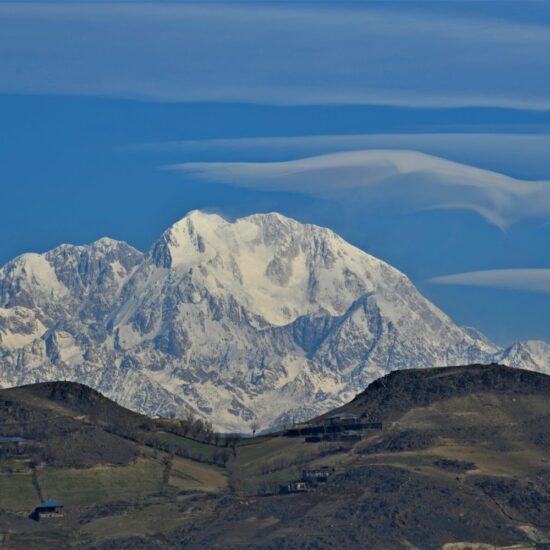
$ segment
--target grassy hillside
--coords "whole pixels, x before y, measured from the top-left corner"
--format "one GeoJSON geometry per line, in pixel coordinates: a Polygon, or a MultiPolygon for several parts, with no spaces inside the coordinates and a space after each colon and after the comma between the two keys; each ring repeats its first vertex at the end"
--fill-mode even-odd
{"type": "MultiPolygon", "coordinates": [[[[394,372],[375,383],[337,412],[356,415],[361,421],[382,422],[382,430],[361,429],[354,432],[361,440],[306,443],[305,437],[287,437],[283,434],[234,441],[189,437],[176,421],[152,420],[123,409],[92,390],[76,384],[54,383],[0,391],[0,434],[28,438],[23,444],[0,444],[0,528],[6,548],[42,548],[45,542],[57,547],[102,548],[205,548],[209,547],[316,548],[334,547],[401,548],[469,548],[544,547],[550,540],[550,376],[498,366],[472,366],[394,372]],[[278,494],[279,486],[302,478],[304,469],[331,468],[328,482],[311,482],[304,493],[278,494]],[[66,506],[64,518],[34,522],[26,517],[42,498],[56,498],[66,506]]],[[[325,426],[329,414],[309,422],[308,427],[325,426]]]]}

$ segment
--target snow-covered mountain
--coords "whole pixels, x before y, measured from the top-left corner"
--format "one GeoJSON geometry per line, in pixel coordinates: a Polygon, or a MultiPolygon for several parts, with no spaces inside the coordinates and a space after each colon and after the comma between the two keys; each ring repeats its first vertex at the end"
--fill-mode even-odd
{"type": "Polygon", "coordinates": [[[373,380],[393,369],[492,361],[495,357],[518,366],[542,370],[549,364],[549,347],[521,344],[526,350],[500,350],[475,330],[458,327],[445,314],[423,297],[404,274],[349,244],[328,229],[302,224],[277,214],[253,215],[231,223],[216,215],[194,211],[168,229],[146,255],[123,243],[104,238],[88,246],[63,245],[45,254],[24,254],[0,268],[0,385],[8,386],[54,379],[70,379],[89,384],[124,405],[148,414],[184,413],[190,409],[211,419],[219,429],[244,431],[253,418],[265,427],[308,417],[346,402],[373,380]]]}
{"type": "Polygon", "coordinates": [[[503,350],[494,357],[497,362],[505,364],[509,366],[539,371],[550,375],[550,344],[539,340],[529,340],[524,342],[518,342],[503,350]]]}

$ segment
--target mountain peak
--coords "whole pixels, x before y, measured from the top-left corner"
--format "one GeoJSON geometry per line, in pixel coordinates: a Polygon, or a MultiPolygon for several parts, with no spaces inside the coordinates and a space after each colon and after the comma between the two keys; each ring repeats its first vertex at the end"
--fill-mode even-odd
{"type": "Polygon", "coordinates": [[[404,277],[398,271],[345,242],[328,229],[312,225],[305,225],[275,212],[246,216],[230,222],[217,215],[193,211],[166,231],[154,246],[151,255],[156,266],[186,272],[193,269],[194,280],[207,287],[213,295],[226,293],[232,296],[248,310],[274,325],[279,326],[294,321],[298,316],[324,314],[341,315],[362,295],[378,288],[382,282],[382,272],[392,272],[394,277],[404,277]]]}
{"type": "Polygon", "coordinates": [[[198,209],[195,209],[190,211],[182,218],[173,224],[173,226],[185,222],[191,221],[195,223],[208,223],[217,225],[226,221],[221,215],[214,212],[210,212],[198,209]]]}
{"type": "Polygon", "coordinates": [[[126,242],[110,238],[110,237],[105,236],[98,239],[89,245],[94,248],[102,248],[106,249],[115,248],[121,246],[130,246],[126,242]]]}
{"type": "Polygon", "coordinates": [[[157,258],[157,264],[166,267],[173,267],[181,265],[195,264],[195,255],[206,253],[206,243],[210,243],[210,250],[215,256],[223,247],[236,248],[231,244],[235,244],[239,241],[249,242],[261,239],[261,235],[250,226],[254,225],[258,227],[272,227],[276,224],[301,226],[300,223],[285,217],[277,213],[255,214],[229,221],[218,214],[206,212],[199,210],[192,210],[165,231],[157,243],[152,247],[152,255],[157,258]]]}
{"type": "Polygon", "coordinates": [[[550,375],[550,344],[540,340],[528,340],[521,342],[516,342],[501,352],[498,356],[499,360],[510,366],[528,368],[534,370],[538,370],[550,375]]]}
{"type": "Polygon", "coordinates": [[[202,230],[206,231],[221,227],[231,226],[242,223],[253,223],[257,225],[268,225],[276,223],[295,226],[304,226],[300,222],[276,212],[258,213],[240,217],[233,220],[228,219],[219,214],[196,209],[189,212],[175,223],[166,231],[175,234],[182,232],[185,233],[188,228],[193,227],[198,231],[202,230]]]}
{"type": "Polygon", "coordinates": [[[272,212],[261,213],[257,213],[249,215],[239,219],[246,220],[261,223],[281,223],[288,224],[305,225],[292,218],[287,217],[277,212],[272,211],[272,212]]]}
{"type": "MultiPolygon", "coordinates": [[[[104,238],[84,247],[61,246],[47,253],[27,255],[0,270],[0,353],[3,359],[0,385],[13,385],[62,377],[89,384],[130,407],[149,414],[195,411],[210,418],[222,430],[243,431],[254,418],[267,428],[290,419],[310,418],[352,398],[371,381],[395,369],[492,361],[501,351],[475,331],[459,327],[420,294],[409,279],[398,270],[351,245],[327,228],[303,224],[275,212],[253,215],[229,221],[216,214],[193,211],[166,230],[146,256],[122,242],[104,238]]],[[[547,351],[535,344],[512,354],[517,366],[528,365],[534,370],[547,351]]]]}
{"type": "Polygon", "coordinates": [[[216,214],[211,214],[198,210],[193,210],[169,227],[152,247],[150,255],[158,267],[171,268],[178,266],[185,268],[196,263],[196,256],[205,252],[204,234],[214,232],[222,225],[227,223],[222,217],[216,214]]]}

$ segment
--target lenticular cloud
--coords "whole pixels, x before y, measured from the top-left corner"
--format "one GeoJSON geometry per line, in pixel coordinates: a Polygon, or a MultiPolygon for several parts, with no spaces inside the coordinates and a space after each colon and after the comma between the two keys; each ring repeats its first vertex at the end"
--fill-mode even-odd
{"type": "Polygon", "coordinates": [[[433,278],[430,282],[440,284],[470,286],[478,286],[530,291],[550,294],[550,269],[502,269],[498,270],[493,270],[470,272],[449,275],[433,278]]]}
{"type": "Polygon", "coordinates": [[[477,213],[490,223],[503,229],[526,219],[539,220],[543,223],[550,219],[550,182],[518,180],[499,173],[481,169],[418,152],[401,150],[366,150],[328,154],[281,162],[195,162],[176,165],[170,168],[187,172],[202,180],[256,189],[304,192],[313,195],[344,201],[360,201],[368,208],[387,204],[403,212],[435,209],[466,209],[477,213]]]}

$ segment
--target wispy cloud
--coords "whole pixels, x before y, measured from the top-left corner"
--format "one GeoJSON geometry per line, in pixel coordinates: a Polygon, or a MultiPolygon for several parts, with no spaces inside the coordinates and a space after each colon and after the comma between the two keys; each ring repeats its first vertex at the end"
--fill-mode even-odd
{"type": "MultiPolygon", "coordinates": [[[[536,24],[533,17],[520,23],[509,17],[494,18],[492,12],[459,7],[451,13],[429,3],[347,4],[305,3],[225,3],[217,4],[142,3],[54,4],[0,3],[0,92],[93,95],[167,101],[231,101],[276,104],[373,104],[419,106],[499,106],[526,109],[550,109],[550,31],[543,13],[536,24]]],[[[528,9],[542,11],[535,3],[528,9]]]]}
{"type": "Polygon", "coordinates": [[[371,149],[399,149],[412,150],[453,160],[459,162],[502,172],[515,174],[526,179],[550,179],[550,167],[548,161],[550,154],[550,134],[490,133],[396,133],[397,134],[310,135],[191,140],[177,140],[153,143],[134,144],[130,148],[137,151],[147,151],[167,153],[181,153],[189,157],[198,154],[233,160],[285,160],[329,153],[371,149]]]}
{"type": "Polygon", "coordinates": [[[403,149],[415,149],[419,147],[434,148],[439,147],[446,150],[450,148],[483,147],[490,150],[506,148],[508,150],[514,148],[536,148],[538,153],[543,152],[550,155],[550,135],[546,134],[474,133],[424,133],[353,134],[306,135],[286,136],[267,136],[239,138],[189,140],[177,140],[133,145],[135,149],[158,151],[193,152],[200,151],[217,152],[280,151],[313,152],[318,153],[356,150],[376,148],[403,149]]]}
{"type": "Polygon", "coordinates": [[[544,222],[550,217],[550,181],[523,181],[500,174],[413,151],[383,150],[367,150],[335,153],[281,162],[193,162],[174,165],[171,169],[180,170],[206,181],[266,190],[296,191],[347,202],[359,203],[368,208],[388,207],[395,211],[407,212],[434,209],[466,209],[476,212],[489,222],[503,229],[521,220],[534,219],[544,222]]]}
{"type": "Polygon", "coordinates": [[[488,287],[527,291],[550,294],[550,269],[501,269],[494,270],[460,273],[433,278],[429,281],[436,284],[488,287]]]}

